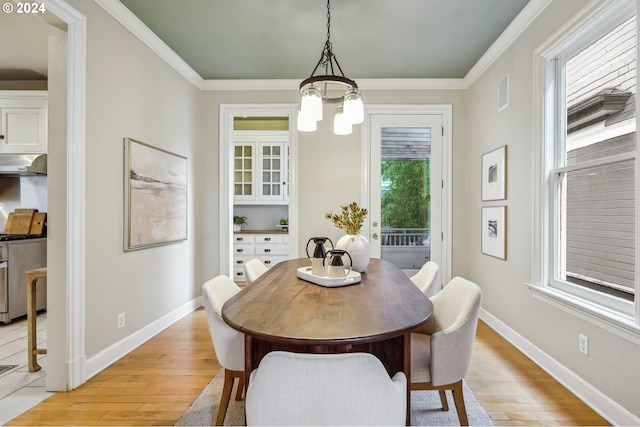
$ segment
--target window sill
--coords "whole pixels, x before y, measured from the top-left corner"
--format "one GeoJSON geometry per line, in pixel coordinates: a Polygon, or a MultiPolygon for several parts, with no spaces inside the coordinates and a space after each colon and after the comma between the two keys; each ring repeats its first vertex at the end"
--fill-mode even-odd
{"type": "Polygon", "coordinates": [[[640,326],[634,323],[633,319],[602,308],[596,305],[580,299],[559,290],[551,288],[538,286],[528,283],[524,283],[532,292],[533,297],[539,300],[549,304],[563,311],[595,325],[631,342],[640,345],[640,326]]]}

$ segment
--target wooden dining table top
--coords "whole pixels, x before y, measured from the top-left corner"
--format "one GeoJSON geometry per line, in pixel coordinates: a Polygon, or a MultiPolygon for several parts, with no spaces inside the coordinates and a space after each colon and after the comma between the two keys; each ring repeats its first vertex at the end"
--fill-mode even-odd
{"type": "Polygon", "coordinates": [[[375,342],[406,333],[429,318],[432,312],[432,303],[399,268],[387,261],[372,258],[361,278],[361,283],[339,287],[325,287],[297,278],[297,268],[311,265],[309,258],[302,258],[278,263],[253,282],[227,301],[222,308],[222,317],[232,327],[250,336],[275,342],[294,344],[338,344],[375,342]]]}

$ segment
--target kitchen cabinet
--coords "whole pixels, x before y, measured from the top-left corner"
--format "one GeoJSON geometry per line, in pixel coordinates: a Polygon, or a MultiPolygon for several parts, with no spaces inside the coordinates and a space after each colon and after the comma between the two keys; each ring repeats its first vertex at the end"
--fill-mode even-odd
{"type": "Polygon", "coordinates": [[[45,91],[0,91],[0,153],[47,153],[47,95],[45,91]]]}
{"type": "Polygon", "coordinates": [[[250,259],[257,258],[260,260],[269,268],[281,261],[289,259],[289,237],[287,233],[260,233],[243,232],[239,233],[234,233],[233,244],[233,279],[238,282],[245,281],[244,263],[250,259]]]}
{"type": "Polygon", "coordinates": [[[234,204],[287,204],[289,196],[289,153],[288,132],[278,131],[235,131],[234,136],[233,182],[234,198],[234,204]]]}

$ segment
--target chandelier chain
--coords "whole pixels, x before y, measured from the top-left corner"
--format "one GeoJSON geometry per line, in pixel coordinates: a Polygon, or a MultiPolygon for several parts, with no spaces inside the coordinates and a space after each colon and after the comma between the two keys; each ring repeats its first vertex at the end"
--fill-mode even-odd
{"type": "Polygon", "coordinates": [[[330,38],[330,0],[328,0],[327,3],[327,42],[329,42],[330,38]]]}

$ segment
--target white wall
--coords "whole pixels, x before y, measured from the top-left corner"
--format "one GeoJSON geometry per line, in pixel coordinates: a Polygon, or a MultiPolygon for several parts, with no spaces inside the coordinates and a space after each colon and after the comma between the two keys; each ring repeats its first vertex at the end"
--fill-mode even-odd
{"type": "MultiPolygon", "coordinates": [[[[586,3],[579,0],[555,0],[536,20],[469,89],[469,137],[462,149],[467,153],[466,165],[468,188],[468,209],[465,215],[468,231],[466,253],[468,264],[462,271],[469,279],[478,283],[483,288],[483,308],[539,349],[584,380],[586,389],[593,387],[605,395],[612,407],[620,405],[636,417],[640,417],[640,371],[637,364],[640,354],[639,346],[599,327],[534,298],[524,282],[531,282],[533,210],[533,142],[533,51],[576,13],[586,3]],[[500,205],[496,202],[481,202],[479,178],[481,155],[503,145],[508,145],[507,190],[507,260],[503,261],[481,254],[480,245],[480,206],[500,205]],[[497,113],[497,94],[498,80],[509,73],[509,108],[497,113]],[[589,336],[589,357],[578,352],[578,333],[589,336]]],[[[461,173],[461,169],[454,168],[454,174],[461,173]]],[[[454,220],[454,229],[460,224],[454,220]]]]}
{"type": "Polygon", "coordinates": [[[194,278],[196,206],[199,183],[197,172],[200,154],[201,93],[95,3],[81,0],[69,0],[70,4],[87,17],[87,43],[86,216],[86,282],[85,286],[86,320],[86,354],[89,358],[199,296],[201,292],[194,278]],[[179,243],[125,253],[123,249],[123,140],[127,136],[188,158],[188,240],[179,243]],[[117,313],[126,313],[126,327],[117,329],[117,313]]]}
{"type": "MultiPolygon", "coordinates": [[[[338,210],[342,204],[361,200],[361,138],[360,127],[355,127],[352,136],[337,136],[333,134],[330,106],[325,108],[324,120],[318,123],[318,128],[316,132],[298,134],[298,189],[299,224],[298,256],[305,256],[305,245],[311,236],[328,236],[335,241],[344,234],[323,217],[325,212],[338,210]]],[[[202,161],[206,166],[203,171],[204,192],[202,196],[203,217],[208,219],[201,224],[201,240],[198,252],[203,254],[199,271],[201,281],[219,272],[217,252],[219,238],[218,225],[217,179],[218,145],[218,114],[220,104],[277,103],[298,103],[298,91],[295,87],[290,91],[209,91],[204,93],[203,126],[203,150],[202,161]]],[[[453,104],[453,133],[454,169],[464,169],[465,153],[457,148],[464,145],[466,117],[466,98],[465,91],[456,90],[386,91],[363,90],[362,95],[365,102],[371,104],[453,104]]],[[[464,220],[466,182],[462,176],[454,176],[453,182],[454,214],[460,225],[454,232],[453,240],[454,254],[453,269],[461,268],[465,265],[464,256],[465,227],[464,220]]]]}

